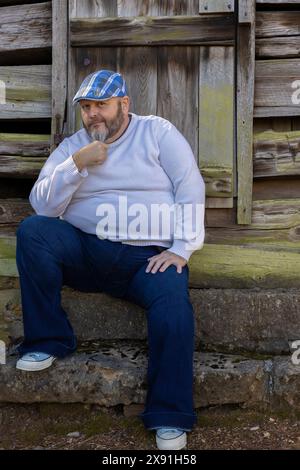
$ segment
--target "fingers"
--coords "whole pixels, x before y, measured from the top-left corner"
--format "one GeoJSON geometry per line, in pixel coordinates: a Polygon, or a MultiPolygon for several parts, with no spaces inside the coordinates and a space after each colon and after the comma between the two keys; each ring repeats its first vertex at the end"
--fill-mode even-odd
{"type": "Polygon", "coordinates": [[[152,272],[150,273],[154,274],[159,270],[160,272],[164,272],[169,266],[173,264],[175,265],[177,269],[177,273],[182,273],[182,267],[179,261],[173,259],[175,258],[168,256],[167,260],[164,253],[162,254],[156,255],[152,257],[151,257],[147,259],[150,260],[148,264],[145,272],[147,273],[152,272]]]}

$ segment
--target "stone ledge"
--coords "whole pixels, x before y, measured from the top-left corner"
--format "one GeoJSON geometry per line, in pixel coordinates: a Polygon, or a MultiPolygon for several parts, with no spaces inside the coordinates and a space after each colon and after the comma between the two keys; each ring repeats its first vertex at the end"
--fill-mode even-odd
{"type": "MultiPolygon", "coordinates": [[[[16,356],[9,355],[7,364],[0,366],[0,402],[31,403],[35,402],[84,403],[94,403],[104,406],[139,404],[144,403],[146,395],[146,387],[147,351],[143,345],[131,344],[123,342],[120,342],[100,347],[96,345],[94,350],[80,350],[67,358],[58,360],[48,369],[38,372],[28,372],[15,370],[16,356]]],[[[230,404],[240,404],[247,406],[266,403],[268,399],[268,391],[269,375],[264,366],[264,361],[250,360],[242,356],[238,356],[196,352],[194,368],[195,375],[194,388],[195,407],[202,407],[210,405],[230,404]]]]}
{"type": "MultiPolygon", "coordinates": [[[[221,351],[231,353],[244,351],[266,354],[278,355],[290,353],[289,343],[294,340],[300,339],[300,291],[296,289],[257,290],[251,289],[190,289],[191,300],[195,311],[196,329],[196,349],[221,351]]],[[[144,310],[134,304],[100,293],[83,293],[65,287],[62,291],[62,304],[68,314],[79,340],[115,340],[119,339],[138,340],[145,340],[147,336],[146,318],[144,310]]],[[[21,317],[20,290],[5,289],[0,291],[0,338],[8,343],[21,337],[23,333],[21,317]]]]}

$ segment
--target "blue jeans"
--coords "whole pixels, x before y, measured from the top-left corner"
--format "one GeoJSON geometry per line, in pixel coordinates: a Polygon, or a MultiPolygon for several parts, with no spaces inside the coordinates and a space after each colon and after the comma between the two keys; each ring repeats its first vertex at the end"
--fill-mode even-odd
{"type": "Polygon", "coordinates": [[[187,264],[180,275],[173,264],[164,272],[146,273],[147,259],[159,253],[158,246],[136,246],[100,239],[95,235],[85,233],[62,219],[36,215],[32,215],[23,220],[17,230],[16,260],[20,278],[24,329],[24,341],[19,347],[20,354],[36,351],[40,351],[62,358],[75,351],[77,342],[72,327],[61,305],[61,287],[66,285],[83,292],[104,292],[116,297],[126,299],[143,307],[147,313],[148,337],[148,350],[147,397],[144,412],[140,415],[146,428],[152,429],[162,426],[172,426],[190,431],[196,421],[196,415],[193,409],[193,375],[194,321],[193,308],[189,299],[188,280],[189,271],[187,264]]]}

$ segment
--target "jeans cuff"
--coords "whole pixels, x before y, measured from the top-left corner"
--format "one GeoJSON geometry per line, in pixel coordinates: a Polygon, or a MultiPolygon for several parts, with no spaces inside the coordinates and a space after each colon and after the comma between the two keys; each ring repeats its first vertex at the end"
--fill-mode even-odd
{"type": "Polygon", "coordinates": [[[197,421],[197,417],[196,413],[192,413],[168,412],[148,412],[140,414],[140,416],[146,428],[150,430],[157,429],[163,427],[168,427],[177,428],[186,431],[191,431],[193,426],[197,421]]]}

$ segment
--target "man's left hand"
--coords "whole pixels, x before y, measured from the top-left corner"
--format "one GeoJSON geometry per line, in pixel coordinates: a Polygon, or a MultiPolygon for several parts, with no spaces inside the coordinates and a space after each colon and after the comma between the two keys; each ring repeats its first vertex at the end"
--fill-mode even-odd
{"type": "Polygon", "coordinates": [[[157,255],[148,258],[150,261],[146,269],[146,272],[156,273],[157,271],[164,272],[169,266],[173,264],[177,267],[177,273],[182,273],[182,269],[188,262],[182,257],[165,249],[163,252],[157,255]]]}

